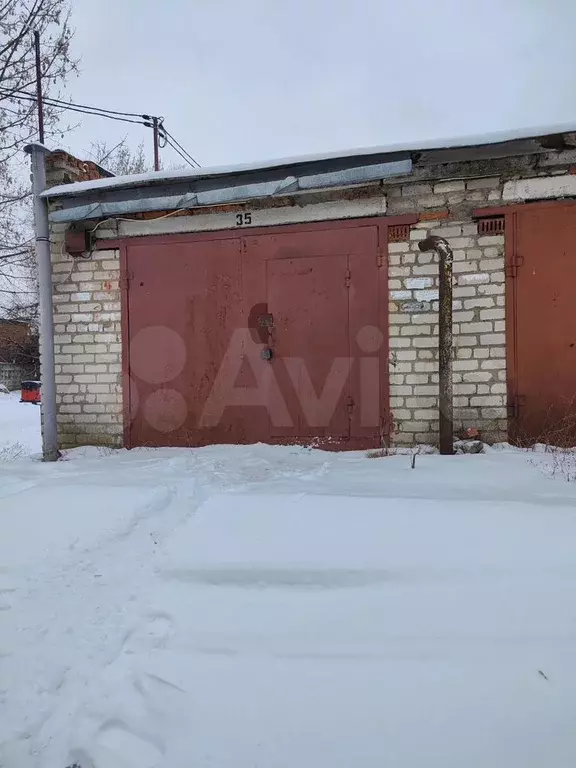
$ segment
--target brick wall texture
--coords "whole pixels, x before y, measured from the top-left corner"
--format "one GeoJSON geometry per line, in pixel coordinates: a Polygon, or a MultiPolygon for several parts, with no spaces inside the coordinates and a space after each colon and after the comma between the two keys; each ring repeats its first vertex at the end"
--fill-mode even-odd
{"type": "Polygon", "coordinates": [[[467,181],[409,184],[395,188],[389,198],[391,208],[398,201],[415,211],[428,211],[431,218],[412,226],[408,242],[389,243],[390,403],[394,424],[393,440],[398,444],[436,443],[438,428],[438,256],[434,253],[421,253],[418,246],[419,241],[432,234],[447,238],[454,252],[453,275],[453,366],[455,431],[477,426],[488,440],[505,440],[507,434],[504,235],[478,236],[478,225],[471,218],[471,209],[499,200],[501,194],[499,177],[467,181]],[[449,218],[445,215],[455,204],[460,206],[462,218],[449,218]]]}
{"type": "MultiPolygon", "coordinates": [[[[391,182],[372,194],[386,194],[388,214],[416,213],[419,217],[405,242],[389,243],[390,403],[394,425],[393,441],[398,444],[436,443],[438,428],[438,266],[436,254],[419,252],[418,241],[432,234],[447,238],[454,252],[454,397],[456,430],[477,427],[485,438],[496,440],[507,439],[506,376],[505,235],[480,235],[472,214],[473,209],[502,205],[502,192],[506,180],[537,174],[552,175],[566,171],[561,167],[547,168],[548,155],[539,158],[525,157],[494,161],[487,174],[485,166],[470,165],[438,166],[425,170],[429,177],[405,183],[391,182]]],[[[62,447],[91,443],[118,446],[122,444],[121,331],[118,251],[97,249],[89,259],[72,260],[63,249],[64,224],[52,228],[52,241],[59,434],[62,447]]],[[[61,159],[48,168],[49,184],[73,181],[87,169],[77,168],[68,158],[61,159]]],[[[101,238],[110,237],[103,226],[96,234],[101,238]]]]}
{"type": "Polygon", "coordinates": [[[119,277],[119,252],[115,250],[97,250],[89,260],[72,261],[62,248],[55,236],[52,243],[55,352],[59,443],[64,448],[84,444],[121,446],[122,442],[122,388],[121,384],[122,358],[119,277]]]}

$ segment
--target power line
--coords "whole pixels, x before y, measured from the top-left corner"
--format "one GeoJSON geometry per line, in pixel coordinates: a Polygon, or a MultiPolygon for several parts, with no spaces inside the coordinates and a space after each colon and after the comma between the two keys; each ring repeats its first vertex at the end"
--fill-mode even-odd
{"type": "MultiPolygon", "coordinates": [[[[123,122],[153,127],[154,117],[149,115],[118,111],[65,101],[50,97],[44,97],[43,101],[46,105],[62,111],[69,111],[96,116],[123,122]]],[[[162,118],[156,118],[159,122],[159,135],[190,167],[201,168],[200,164],[175,138],[164,126],[162,118]]],[[[0,87],[0,101],[2,96],[7,99],[11,99],[33,103],[37,102],[37,96],[27,91],[18,89],[10,90],[0,87]]]]}
{"type": "MultiPolygon", "coordinates": [[[[86,107],[67,102],[62,102],[59,100],[52,100],[51,98],[45,97],[43,102],[47,105],[63,111],[71,111],[84,114],[92,115],[129,123],[145,125],[144,120],[136,120],[118,115],[109,111],[104,112],[97,108],[86,107]]],[[[4,93],[7,97],[22,101],[32,102],[36,102],[36,97],[30,94],[16,94],[7,92],[0,88],[0,93],[4,93]]]]}
{"type": "MultiPolygon", "coordinates": [[[[167,141],[171,139],[174,143],[189,159],[188,161],[196,167],[199,168],[201,167],[197,160],[184,148],[166,128],[165,128],[163,124],[161,128],[164,134],[167,141]]],[[[177,148],[171,145],[173,149],[177,148]]]]}
{"type": "Polygon", "coordinates": [[[166,138],[167,144],[189,165],[194,168],[196,168],[191,161],[184,153],[180,151],[176,145],[172,143],[170,139],[166,138]]]}
{"type": "MultiPolygon", "coordinates": [[[[151,119],[148,115],[113,110],[65,101],[51,97],[46,97],[49,101],[67,108],[76,107],[89,110],[93,110],[108,114],[146,119],[151,119]]],[[[15,89],[11,91],[7,89],[2,89],[3,91],[7,91],[7,96],[13,96],[14,94],[18,94],[36,100],[36,94],[23,90],[15,89]]]]}

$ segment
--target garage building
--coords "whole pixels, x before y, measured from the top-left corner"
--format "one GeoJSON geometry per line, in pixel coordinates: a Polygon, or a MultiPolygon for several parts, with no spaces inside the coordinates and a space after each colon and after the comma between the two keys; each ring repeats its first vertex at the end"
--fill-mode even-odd
{"type": "Polygon", "coordinates": [[[92,444],[119,446],[193,446],[217,443],[299,443],[337,449],[367,449],[389,444],[435,443],[438,430],[438,265],[435,253],[420,253],[418,242],[432,233],[446,238],[454,251],[454,411],[456,431],[475,428],[488,440],[539,440],[570,423],[576,384],[576,318],[572,297],[576,274],[576,132],[556,127],[531,136],[506,134],[421,147],[386,148],[228,168],[150,173],[139,176],[92,178],[102,171],[59,150],[46,156],[51,230],[59,447],[92,444]]]}

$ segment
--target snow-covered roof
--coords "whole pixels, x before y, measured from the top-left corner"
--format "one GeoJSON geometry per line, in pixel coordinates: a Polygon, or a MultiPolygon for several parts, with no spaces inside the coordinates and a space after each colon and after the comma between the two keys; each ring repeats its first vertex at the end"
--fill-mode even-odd
{"type": "Polygon", "coordinates": [[[193,180],[238,174],[330,160],[341,160],[359,158],[371,155],[379,155],[456,148],[472,147],[559,134],[576,132],[576,122],[568,124],[559,124],[527,129],[513,129],[449,139],[434,139],[420,142],[398,143],[386,146],[365,147],[351,150],[276,159],[244,164],[182,170],[162,171],[153,171],[141,174],[119,176],[56,186],[45,191],[41,196],[48,197],[74,196],[91,191],[125,188],[177,181],[193,180]]]}

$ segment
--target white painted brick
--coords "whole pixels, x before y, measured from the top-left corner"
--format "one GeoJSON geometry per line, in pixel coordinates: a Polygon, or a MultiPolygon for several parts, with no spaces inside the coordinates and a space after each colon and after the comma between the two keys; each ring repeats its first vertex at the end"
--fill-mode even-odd
{"type": "Polygon", "coordinates": [[[482,295],[503,295],[505,292],[505,288],[504,284],[498,285],[489,284],[491,285],[478,285],[478,293],[482,295]]]}
{"type": "Polygon", "coordinates": [[[395,290],[390,292],[390,298],[397,301],[408,300],[412,298],[412,294],[410,290],[395,290]]]}
{"type": "Polygon", "coordinates": [[[398,360],[415,360],[417,356],[416,350],[399,350],[395,353],[398,360]]]}
{"type": "Polygon", "coordinates": [[[435,194],[443,194],[455,192],[465,191],[466,188],[464,180],[452,180],[450,181],[440,182],[435,184],[433,190],[435,194]]]}
{"type": "Polygon", "coordinates": [[[432,275],[436,276],[438,273],[438,266],[434,264],[429,264],[425,265],[416,265],[411,272],[415,275],[432,275]]]}
{"type": "Polygon", "coordinates": [[[457,359],[453,361],[453,371],[470,371],[478,368],[479,364],[477,360],[471,359],[457,359]]]}
{"type": "Polygon", "coordinates": [[[469,383],[456,383],[453,387],[454,393],[460,395],[467,395],[476,394],[477,388],[475,384],[469,383]]]}
{"type": "Polygon", "coordinates": [[[505,312],[503,307],[496,307],[498,308],[484,309],[480,310],[480,316],[481,320],[503,320],[505,316],[505,312]]]}
{"type": "Polygon", "coordinates": [[[397,266],[389,266],[389,273],[390,277],[409,277],[410,273],[410,268],[406,266],[399,267],[397,266]]]}
{"type": "Polygon", "coordinates": [[[506,340],[504,333],[493,333],[493,334],[480,335],[480,345],[504,345],[506,340]]]}
{"type": "Polygon", "coordinates": [[[411,420],[403,424],[403,431],[408,432],[422,432],[427,429],[428,425],[426,422],[419,422],[411,420]]]}
{"type": "Polygon", "coordinates": [[[410,395],[413,393],[413,389],[411,386],[403,385],[394,385],[394,394],[398,396],[405,395],[410,395]]]}
{"type": "Polygon", "coordinates": [[[430,396],[438,394],[438,385],[414,385],[414,395],[421,395],[430,396]]]}
{"type": "Polygon", "coordinates": [[[414,364],[414,370],[418,373],[429,373],[433,372],[437,370],[437,365],[436,361],[416,361],[414,364]]]}
{"type": "Polygon", "coordinates": [[[413,241],[419,241],[424,239],[427,237],[427,233],[425,231],[417,229],[411,229],[410,234],[410,240],[413,241]]]}
{"type": "Polygon", "coordinates": [[[422,373],[417,374],[411,374],[406,377],[407,384],[425,384],[429,383],[430,379],[428,374],[422,373]]]}
{"type": "Polygon", "coordinates": [[[473,248],[476,244],[473,238],[467,237],[462,237],[458,238],[453,238],[450,240],[450,244],[453,249],[462,249],[473,248]]]}
{"type": "Polygon", "coordinates": [[[472,272],[474,273],[464,274],[460,275],[458,279],[460,285],[466,285],[487,283],[490,282],[490,275],[486,273],[472,272]]]}
{"type": "Polygon", "coordinates": [[[465,299],[464,304],[465,309],[484,308],[489,308],[494,307],[495,303],[495,299],[490,297],[477,297],[470,299],[465,299]]]}
{"type": "Polygon", "coordinates": [[[432,324],[438,321],[437,313],[416,313],[411,316],[412,323],[416,325],[432,324]]]}
{"type": "Polygon", "coordinates": [[[407,289],[422,289],[431,288],[434,283],[433,279],[429,277],[408,277],[404,282],[407,289]]]}
{"type": "Polygon", "coordinates": [[[430,407],[438,408],[438,397],[434,397],[430,396],[426,397],[421,396],[417,397],[408,397],[404,400],[407,407],[416,408],[432,408],[430,407]]]}
{"type": "Polygon", "coordinates": [[[479,237],[477,241],[479,246],[502,246],[505,244],[505,240],[504,235],[484,235],[479,237]]]}
{"type": "Polygon", "coordinates": [[[453,296],[458,298],[471,297],[476,295],[476,290],[474,287],[464,286],[460,286],[458,285],[453,287],[453,296]]]}
{"type": "MultiPolygon", "coordinates": [[[[468,311],[462,310],[464,311],[459,311],[453,312],[453,322],[464,323],[468,323],[474,320],[474,311],[468,311]]],[[[471,328],[467,327],[467,332],[473,332],[471,328]]]]}
{"type": "Polygon", "coordinates": [[[462,227],[463,226],[459,225],[450,224],[446,226],[440,226],[433,229],[433,234],[446,238],[460,238],[462,235],[462,227]]]}
{"type": "Polygon", "coordinates": [[[470,406],[480,406],[485,407],[494,406],[498,406],[502,405],[502,401],[501,397],[497,396],[489,395],[485,395],[481,396],[472,396],[470,399],[470,406]]]}
{"type": "Polygon", "coordinates": [[[489,259],[487,260],[481,260],[479,264],[480,269],[486,272],[489,272],[497,270],[504,270],[504,264],[503,260],[497,259],[489,259]]]}
{"type": "Polygon", "coordinates": [[[414,418],[418,420],[430,420],[430,421],[438,419],[438,409],[426,409],[422,408],[420,409],[416,409],[414,413],[414,418]]]}
{"type": "Polygon", "coordinates": [[[438,343],[437,338],[430,336],[428,337],[415,337],[412,339],[414,347],[419,348],[424,348],[437,347],[438,343]]]}
{"type": "Polygon", "coordinates": [[[433,188],[431,184],[423,183],[416,183],[412,184],[406,184],[402,186],[402,196],[408,196],[429,195],[433,193],[433,188]]]}
{"type": "Polygon", "coordinates": [[[454,337],[453,343],[454,347],[475,347],[477,344],[477,336],[466,336],[460,335],[454,337]]]}
{"type": "Polygon", "coordinates": [[[493,323],[489,321],[483,321],[481,322],[471,322],[466,324],[465,328],[465,332],[474,334],[477,333],[490,333],[493,329],[493,323]]]}
{"type": "Polygon", "coordinates": [[[463,382],[484,382],[492,380],[492,373],[488,371],[470,371],[463,373],[463,382]]]}
{"type": "Polygon", "coordinates": [[[403,242],[399,243],[388,243],[388,251],[390,254],[397,253],[404,253],[409,251],[409,244],[403,242]]]}
{"type": "Polygon", "coordinates": [[[437,289],[432,289],[428,290],[415,290],[415,299],[418,301],[430,302],[439,299],[439,293],[437,289]]]}

